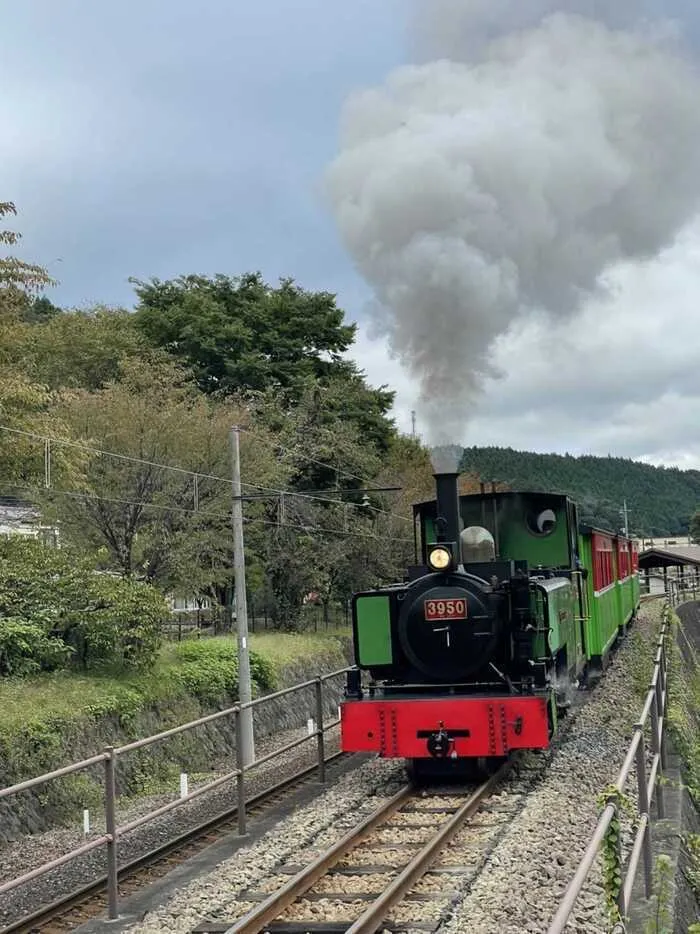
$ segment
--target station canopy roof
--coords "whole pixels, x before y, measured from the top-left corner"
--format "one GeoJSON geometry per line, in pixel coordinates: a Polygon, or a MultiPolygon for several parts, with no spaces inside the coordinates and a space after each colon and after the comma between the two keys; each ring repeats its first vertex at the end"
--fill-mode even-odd
{"type": "Polygon", "coordinates": [[[653,547],[641,552],[639,556],[639,569],[645,569],[669,567],[689,567],[700,568],[700,545],[672,546],[668,545],[663,547],[653,547]]]}

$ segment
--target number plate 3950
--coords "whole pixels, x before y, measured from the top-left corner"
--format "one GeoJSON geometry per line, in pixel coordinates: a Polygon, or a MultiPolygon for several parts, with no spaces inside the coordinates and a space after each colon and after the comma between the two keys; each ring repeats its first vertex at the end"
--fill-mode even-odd
{"type": "Polygon", "coordinates": [[[467,618],[467,604],[465,599],[459,598],[455,599],[429,599],[424,602],[424,616],[427,621],[438,620],[458,620],[467,618]]]}

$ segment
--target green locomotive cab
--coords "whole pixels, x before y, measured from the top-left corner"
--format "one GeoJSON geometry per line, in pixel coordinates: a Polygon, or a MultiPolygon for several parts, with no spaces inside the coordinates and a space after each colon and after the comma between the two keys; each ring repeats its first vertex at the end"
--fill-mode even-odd
{"type": "MultiPolygon", "coordinates": [[[[468,547],[476,529],[486,530],[493,541],[495,554],[499,559],[527,561],[530,567],[570,569],[574,567],[578,551],[578,522],[576,505],[566,496],[553,494],[504,492],[464,495],[459,497],[460,542],[465,560],[469,559],[468,547]]],[[[414,505],[414,519],[419,524],[422,561],[426,564],[427,548],[430,543],[437,541],[436,528],[437,504],[434,500],[414,505]]]]}

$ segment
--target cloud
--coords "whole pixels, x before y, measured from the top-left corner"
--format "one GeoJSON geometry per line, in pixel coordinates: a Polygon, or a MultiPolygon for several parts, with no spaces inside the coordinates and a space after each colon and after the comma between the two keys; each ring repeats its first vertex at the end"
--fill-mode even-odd
{"type": "Polygon", "coordinates": [[[317,194],[318,179],[334,145],[336,115],[344,97],[355,84],[376,79],[400,60],[400,0],[358,0],[345,10],[319,0],[220,3],[216,0],[145,0],[138,4],[85,3],[81,0],[32,0],[31,4],[16,4],[3,15],[3,54],[0,63],[0,140],[3,152],[2,197],[17,202],[24,257],[47,262],[61,256],[61,285],[51,297],[64,305],[99,301],[130,304],[134,296],[127,277],[168,277],[189,272],[234,274],[260,268],[269,279],[292,275],[310,287],[334,289],[353,275],[317,194]]]}
{"type": "MultiPolygon", "coordinates": [[[[531,318],[515,324],[496,344],[492,361],[504,376],[486,381],[483,393],[465,412],[460,441],[466,444],[510,446],[518,449],[625,456],[650,462],[700,468],[700,330],[697,326],[697,310],[700,299],[700,221],[690,226],[674,245],[652,261],[622,264],[608,275],[609,295],[594,299],[566,322],[553,323],[545,318],[531,318]]],[[[398,388],[397,421],[405,432],[410,429],[410,412],[417,400],[418,387],[398,362],[387,357],[387,345],[362,337],[357,357],[373,380],[389,381],[398,388]]],[[[425,435],[430,427],[419,420],[419,430],[425,435]]]]}

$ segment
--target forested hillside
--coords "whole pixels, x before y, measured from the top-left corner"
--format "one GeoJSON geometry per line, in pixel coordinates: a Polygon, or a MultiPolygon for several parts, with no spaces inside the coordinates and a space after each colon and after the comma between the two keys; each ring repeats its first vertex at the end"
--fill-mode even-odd
{"type": "Polygon", "coordinates": [[[630,532],[638,535],[653,536],[686,534],[690,518],[700,503],[700,471],[651,466],[624,458],[543,454],[517,451],[510,448],[472,447],[464,450],[462,469],[476,474],[486,481],[497,480],[514,490],[537,490],[567,493],[581,505],[583,521],[602,527],[618,529],[622,527],[621,509],[626,499],[628,508],[630,532]]]}

